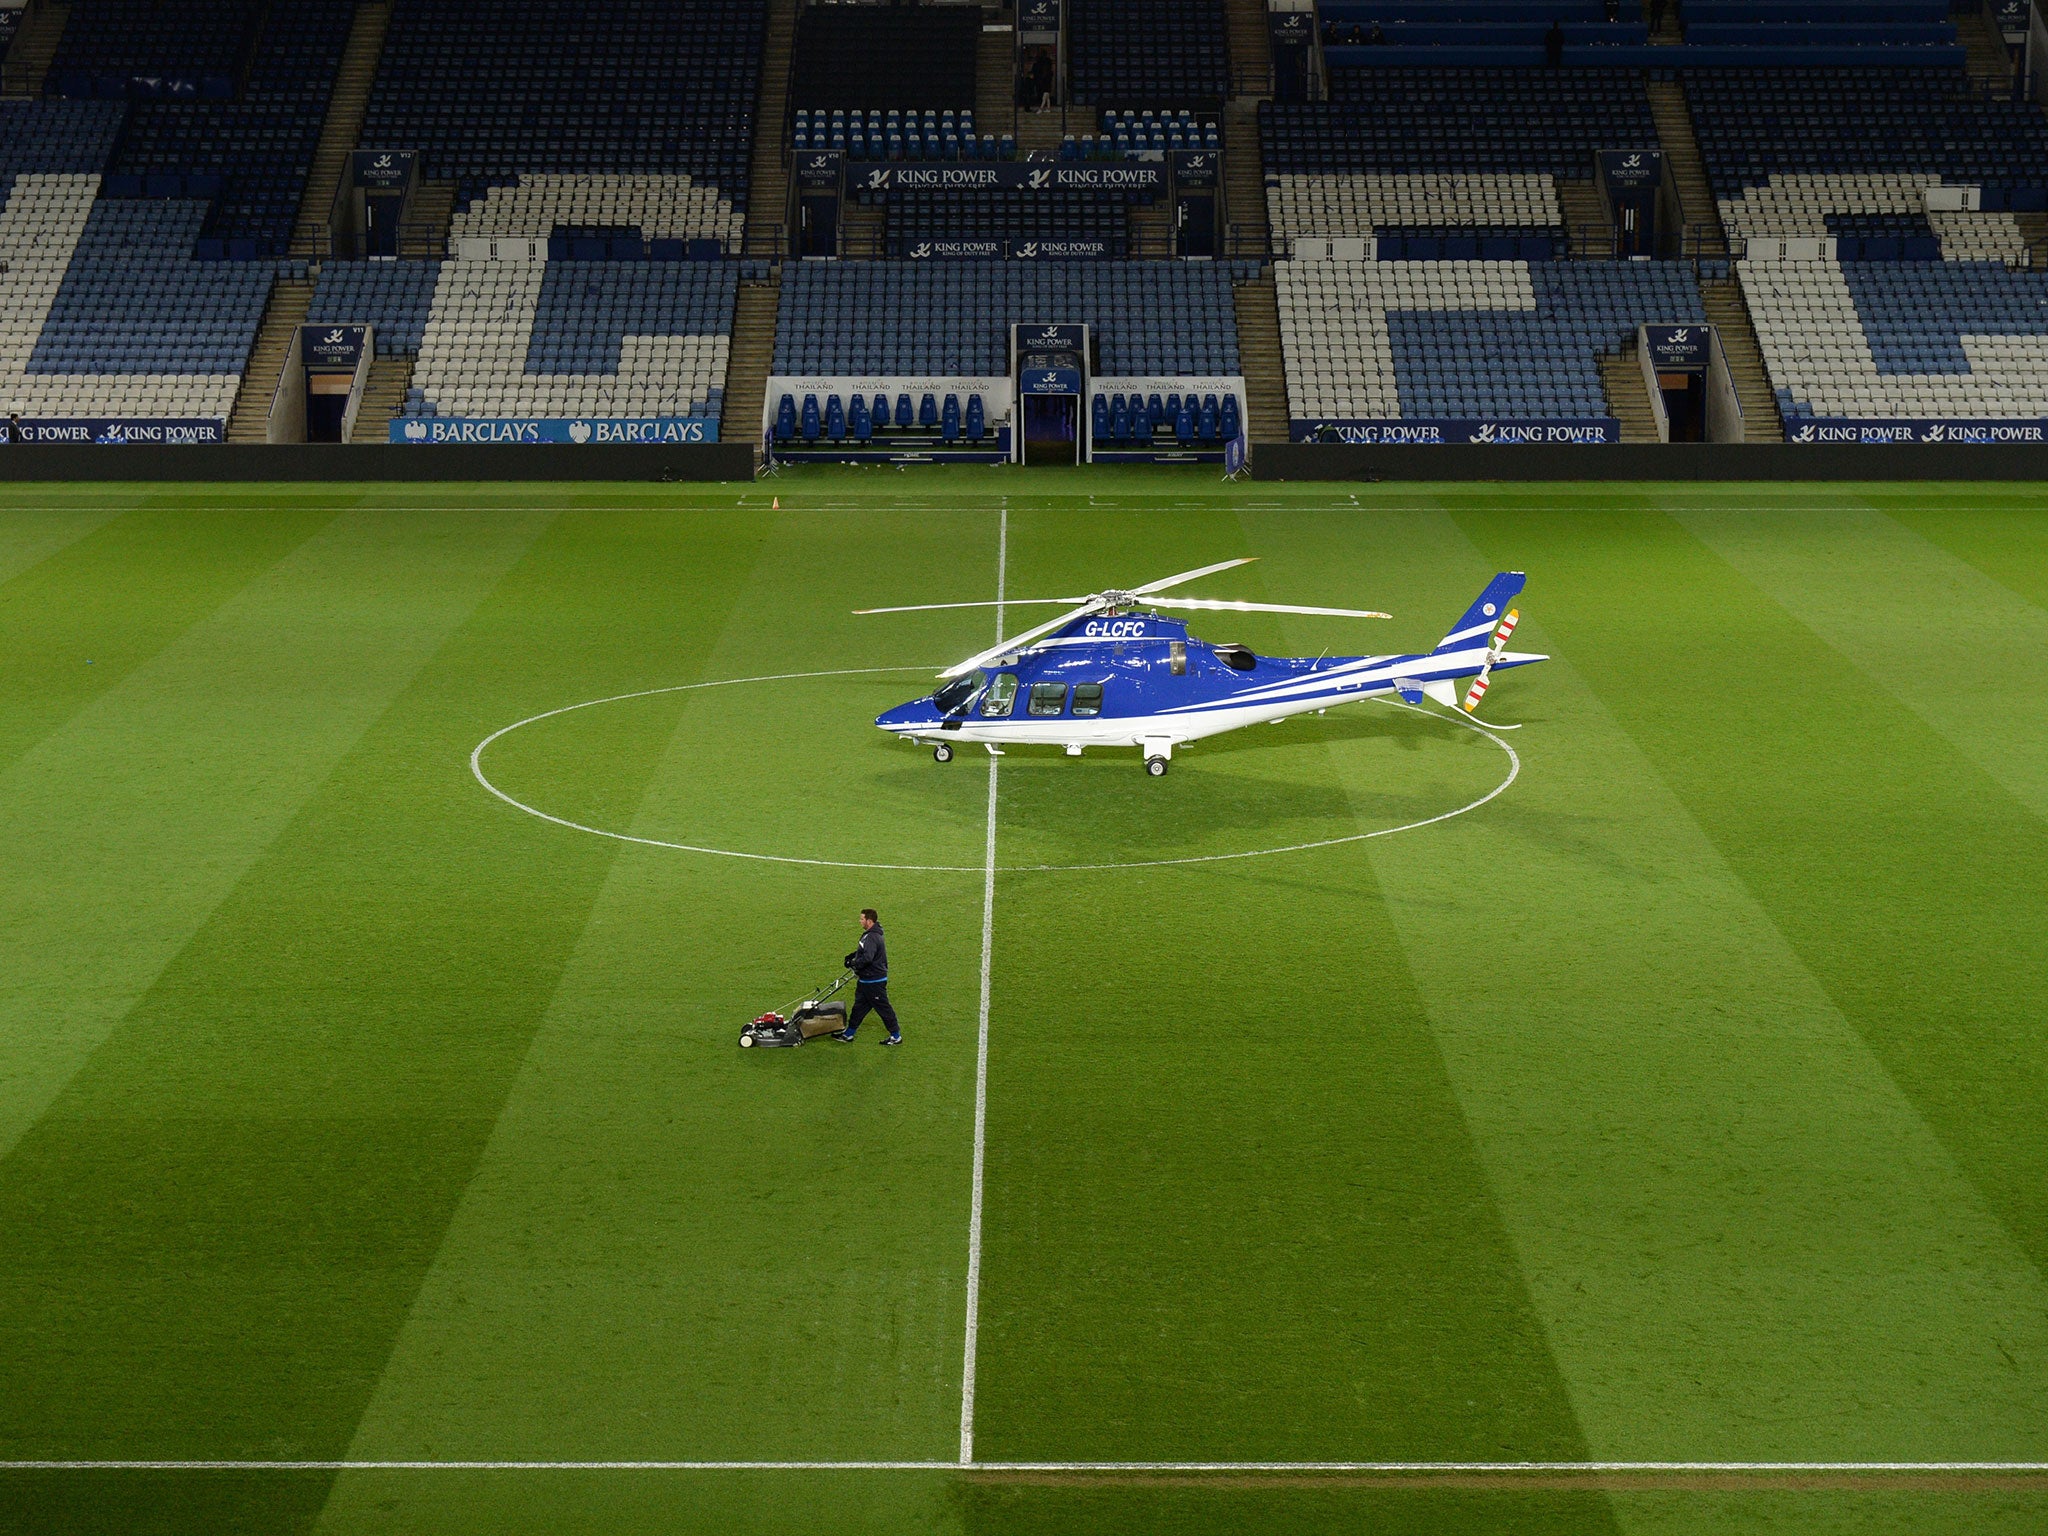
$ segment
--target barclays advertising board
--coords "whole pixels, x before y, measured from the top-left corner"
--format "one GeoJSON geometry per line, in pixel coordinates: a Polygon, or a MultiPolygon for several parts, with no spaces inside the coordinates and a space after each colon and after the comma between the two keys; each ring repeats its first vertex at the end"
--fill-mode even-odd
{"type": "Polygon", "coordinates": [[[476,418],[432,417],[394,420],[390,423],[389,440],[394,443],[425,445],[458,444],[684,444],[717,442],[717,422],[698,418],[476,418]]]}
{"type": "Polygon", "coordinates": [[[217,419],[101,419],[25,418],[11,425],[0,421],[0,440],[25,444],[54,443],[79,443],[112,446],[135,445],[182,445],[224,443],[226,421],[217,419]]]}
{"type": "Polygon", "coordinates": [[[1165,166],[1161,163],[1036,164],[1025,162],[948,162],[926,163],[888,162],[848,162],[847,183],[869,191],[912,190],[983,190],[1016,189],[1030,191],[1081,190],[1124,191],[1158,191],[1165,186],[1165,166]]]}
{"type": "Polygon", "coordinates": [[[1825,419],[1790,420],[1785,426],[1786,442],[1806,444],[1941,444],[1984,445],[2018,443],[2041,444],[2048,441],[2048,420],[2025,420],[1825,419]]]}
{"type": "Polygon", "coordinates": [[[1339,420],[1297,419],[1290,421],[1290,439],[1297,443],[1328,443],[1361,446],[1479,444],[1494,445],[1619,443],[1621,426],[1616,418],[1532,420],[1339,420]]]}

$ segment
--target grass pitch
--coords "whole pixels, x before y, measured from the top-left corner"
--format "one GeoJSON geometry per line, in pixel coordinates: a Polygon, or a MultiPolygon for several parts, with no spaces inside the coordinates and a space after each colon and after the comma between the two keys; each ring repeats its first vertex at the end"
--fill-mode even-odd
{"type": "Polygon", "coordinates": [[[756,487],[12,487],[0,502],[0,1461],[0,1529],[11,1531],[1540,1532],[2034,1532],[2048,1525],[2048,1470],[1898,1470],[1878,1463],[2048,1463],[2048,495],[2038,487],[1220,486],[1206,475],[796,472],[756,487]],[[990,610],[855,619],[854,606],[996,597],[1018,598],[1091,590],[1248,553],[1261,561],[1199,590],[1396,612],[1392,625],[1232,615],[1197,632],[1283,653],[1428,647],[1496,568],[1530,572],[1517,641],[1556,659],[1501,678],[1487,704],[1521,770],[1500,796],[1454,820],[1364,839],[1471,803],[1507,773],[1498,742],[1378,703],[1192,745],[1156,783],[1124,752],[933,761],[866,722],[994,633],[990,610]],[[833,969],[864,904],[884,913],[908,1044],[739,1052],[738,1024],[833,969]],[[982,998],[988,1034],[979,1276],[969,1285],[982,998]],[[1805,1463],[1508,1472],[1503,1463],[1805,1463]],[[970,1452],[962,1457],[969,1293],[977,1301],[970,1452]],[[770,1469],[564,1464],[790,1462],[770,1469]]]}

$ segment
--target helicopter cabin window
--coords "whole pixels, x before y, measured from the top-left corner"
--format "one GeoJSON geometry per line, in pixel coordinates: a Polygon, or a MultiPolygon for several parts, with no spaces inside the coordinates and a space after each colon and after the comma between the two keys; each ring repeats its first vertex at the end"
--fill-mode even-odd
{"type": "Polygon", "coordinates": [[[1030,715],[1040,717],[1057,717],[1064,712],[1067,688],[1063,683],[1033,683],[1030,690],[1028,708],[1030,715]]]}
{"type": "Polygon", "coordinates": [[[1255,667],[1257,658],[1249,649],[1241,645],[1231,644],[1214,646],[1214,654],[1228,666],[1236,670],[1249,671],[1255,667]]]}
{"type": "Polygon", "coordinates": [[[981,702],[980,713],[986,718],[1008,718],[1012,713],[1018,685],[1014,673],[997,673],[991,677],[981,702]]]}
{"type": "Polygon", "coordinates": [[[933,694],[932,703],[944,715],[952,715],[964,712],[975,693],[984,683],[987,675],[977,670],[969,674],[950,681],[933,694]]]}
{"type": "Polygon", "coordinates": [[[1169,653],[1170,673],[1174,676],[1185,676],[1187,669],[1187,647],[1185,642],[1176,640],[1169,643],[1169,653]]]}
{"type": "Polygon", "coordinates": [[[1101,714],[1103,685],[1099,683],[1082,683],[1074,685],[1071,711],[1074,717],[1095,717],[1101,714]]]}

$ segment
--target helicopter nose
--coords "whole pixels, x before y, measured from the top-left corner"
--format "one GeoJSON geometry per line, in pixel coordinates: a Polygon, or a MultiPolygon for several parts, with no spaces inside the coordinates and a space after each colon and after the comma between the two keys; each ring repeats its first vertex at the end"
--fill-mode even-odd
{"type": "Polygon", "coordinates": [[[874,724],[884,730],[899,731],[927,723],[931,711],[929,705],[922,701],[913,701],[888,709],[876,717],[874,724]]]}

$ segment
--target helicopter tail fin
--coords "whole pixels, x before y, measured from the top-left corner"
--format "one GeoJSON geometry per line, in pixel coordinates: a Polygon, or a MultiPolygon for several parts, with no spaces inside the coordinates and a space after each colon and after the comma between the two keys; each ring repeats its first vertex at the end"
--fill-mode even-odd
{"type": "Polygon", "coordinates": [[[1496,575],[1435,649],[1436,654],[1465,650],[1481,645],[1514,598],[1523,590],[1526,578],[1522,572],[1503,572],[1496,575]]]}

